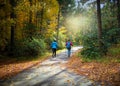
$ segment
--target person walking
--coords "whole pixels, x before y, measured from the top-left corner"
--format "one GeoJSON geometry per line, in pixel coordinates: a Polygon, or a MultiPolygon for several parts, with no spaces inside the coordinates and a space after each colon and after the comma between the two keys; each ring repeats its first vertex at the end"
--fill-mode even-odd
{"type": "Polygon", "coordinates": [[[58,45],[58,44],[55,39],[51,44],[52,52],[52,57],[56,57],[56,52],[58,45]]]}
{"type": "Polygon", "coordinates": [[[72,42],[69,40],[66,42],[66,47],[68,51],[67,54],[68,52],[68,57],[70,57],[71,53],[71,46],[73,46],[72,42]]]}

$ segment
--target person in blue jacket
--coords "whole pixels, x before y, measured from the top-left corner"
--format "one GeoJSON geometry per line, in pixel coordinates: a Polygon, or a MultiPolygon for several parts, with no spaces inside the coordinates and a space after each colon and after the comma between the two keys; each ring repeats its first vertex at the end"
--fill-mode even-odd
{"type": "Polygon", "coordinates": [[[52,52],[52,57],[56,57],[56,52],[58,45],[58,44],[55,39],[51,44],[52,52]]]}

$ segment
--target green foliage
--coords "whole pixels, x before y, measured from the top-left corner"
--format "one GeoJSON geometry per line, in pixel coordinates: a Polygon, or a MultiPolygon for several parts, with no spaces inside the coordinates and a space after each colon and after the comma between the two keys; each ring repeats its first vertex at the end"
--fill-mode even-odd
{"type": "Polygon", "coordinates": [[[43,39],[40,39],[35,38],[31,39],[26,39],[21,41],[21,43],[19,40],[18,45],[16,42],[17,45],[15,46],[15,50],[14,53],[15,51],[15,56],[34,56],[43,55],[45,53],[46,49],[46,44],[43,39]]]}
{"type": "Polygon", "coordinates": [[[100,52],[98,43],[97,32],[93,31],[96,33],[92,33],[92,31],[88,33],[82,35],[81,37],[83,46],[84,46],[82,52],[81,53],[84,57],[93,58],[100,57],[102,55],[106,54],[108,50],[109,47],[113,44],[115,44],[119,42],[120,38],[119,37],[120,29],[118,28],[112,28],[114,29],[109,29],[107,30],[103,29],[103,34],[102,45],[102,49],[101,47],[102,51],[103,52],[100,52]]]}
{"type": "Polygon", "coordinates": [[[117,43],[120,41],[120,37],[119,32],[120,34],[120,28],[112,28],[104,31],[105,38],[108,42],[112,44],[117,43]]]}
{"type": "Polygon", "coordinates": [[[102,23],[103,21],[102,26],[102,27],[108,29],[112,28],[117,27],[118,24],[116,20],[117,20],[117,8],[114,3],[107,2],[106,4],[101,11],[102,15],[101,14],[102,18],[102,23]]]}
{"type": "Polygon", "coordinates": [[[96,33],[92,33],[92,30],[90,35],[90,33],[88,33],[84,34],[81,38],[82,39],[83,49],[81,53],[84,57],[95,58],[95,57],[99,57],[100,55],[99,51],[100,52],[98,45],[97,33],[96,35],[96,33]]]}
{"type": "Polygon", "coordinates": [[[92,61],[96,62],[105,63],[109,63],[113,62],[114,63],[115,62],[120,63],[120,57],[119,59],[120,51],[120,44],[115,45],[117,44],[114,44],[114,46],[113,44],[111,48],[110,46],[106,56],[102,56],[94,58],[92,58],[88,57],[90,58],[82,56],[81,55],[79,52],[79,57],[81,57],[83,62],[94,62],[92,61]]]}

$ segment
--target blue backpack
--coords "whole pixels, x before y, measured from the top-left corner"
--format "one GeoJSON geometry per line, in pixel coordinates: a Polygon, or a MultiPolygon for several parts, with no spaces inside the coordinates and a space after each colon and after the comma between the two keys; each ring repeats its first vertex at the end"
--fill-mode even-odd
{"type": "Polygon", "coordinates": [[[70,44],[72,43],[68,42],[67,41],[66,48],[71,48],[71,45],[70,44]]]}

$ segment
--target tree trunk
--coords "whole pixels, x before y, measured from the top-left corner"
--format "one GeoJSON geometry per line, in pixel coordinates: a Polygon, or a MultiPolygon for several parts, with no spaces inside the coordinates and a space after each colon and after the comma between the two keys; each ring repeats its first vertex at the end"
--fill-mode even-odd
{"type": "Polygon", "coordinates": [[[120,29],[120,0],[117,0],[118,13],[117,20],[118,18],[118,26],[120,29]]]}
{"type": "MultiPolygon", "coordinates": [[[[31,8],[30,10],[29,21],[30,25],[32,22],[32,15],[31,8]]],[[[30,8],[32,6],[32,0],[29,0],[30,4],[30,8]]]]}
{"type": "Polygon", "coordinates": [[[41,8],[40,18],[41,16],[40,21],[40,34],[43,38],[43,21],[44,9],[44,4],[43,0],[41,0],[42,10],[41,8]]]}
{"type": "Polygon", "coordinates": [[[57,38],[56,39],[58,43],[59,37],[59,27],[60,15],[60,5],[59,7],[58,14],[57,25],[58,23],[57,27],[57,31],[56,29],[57,33],[57,38]]]}
{"type": "Polygon", "coordinates": [[[97,0],[97,12],[98,24],[98,34],[99,46],[100,50],[103,50],[101,49],[102,47],[102,30],[101,17],[101,13],[100,4],[100,0],[97,0]]]}
{"type": "MultiPolygon", "coordinates": [[[[30,9],[29,13],[29,25],[33,25],[32,24],[32,10],[30,9]]],[[[31,40],[32,38],[32,31],[30,26],[29,27],[29,36],[31,40]]],[[[30,8],[33,6],[32,5],[32,0],[29,0],[30,4],[30,8]]]]}
{"type": "Polygon", "coordinates": [[[41,16],[40,27],[40,31],[42,35],[43,25],[43,14],[44,8],[42,8],[41,12],[41,16]]]}
{"type": "MultiPolygon", "coordinates": [[[[10,44],[10,55],[12,55],[13,57],[14,53],[14,45],[15,41],[14,38],[14,34],[15,26],[17,25],[13,24],[11,26],[11,31],[10,44]]],[[[10,16],[11,18],[11,19],[15,20],[16,16],[14,12],[14,9],[16,5],[15,0],[10,0],[11,7],[12,11],[10,16]]]]}

